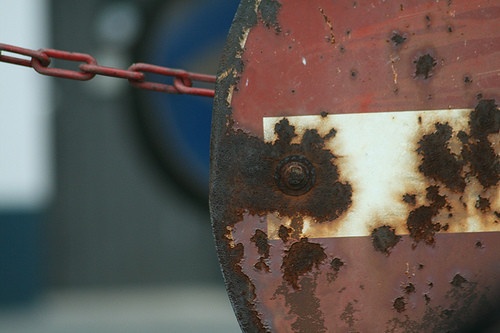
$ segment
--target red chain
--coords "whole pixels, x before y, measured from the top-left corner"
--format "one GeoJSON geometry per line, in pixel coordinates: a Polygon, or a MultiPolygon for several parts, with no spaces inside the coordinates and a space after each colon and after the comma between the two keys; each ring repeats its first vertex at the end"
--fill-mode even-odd
{"type": "Polygon", "coordinates": [[[214,90],[202,88],[193,87],[193,82],[202,82],[215,83],[217,77],[210,75],[193,73],[181,70],[141,63],[134,64],[125,70],[102,66],[99,66],[95,58],[87,54],[69,52],[51,49],[46,49],[32,50],[6,44],[0,43],[0,62],[5,62],[34,68],[40,74],[51,76],[84,81],[92,79],[96,75],[101,75],[126,79],[135,87],[142,89],[150,90],[175,94],[185,94],[214,97],[214,90]],[[49,67],[52,58],[59,59],[81,63],[78,71],[49,67]],[[173,85],[145,81],[145,73],[150,73],[173,77],[174,80],[173,85]],[[3,55],[2,51],[8,52],[29,57],[28,59],[3,55]]]}

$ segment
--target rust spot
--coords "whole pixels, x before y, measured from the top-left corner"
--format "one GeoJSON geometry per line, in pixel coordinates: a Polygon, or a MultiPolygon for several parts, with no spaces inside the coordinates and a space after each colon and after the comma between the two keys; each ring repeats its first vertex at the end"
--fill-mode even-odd
{"type": "Polygon", "coordinates": [[[250,239],[250,241],[254,243],[258,249],[258,253],[264,258],[269,258],[270,246],[268,242],[268,237],[266,233],[259,229],[257,229],[255,233],[250,239]]]}
{"type": "Polygon", "coordinates": [[[458,139],[460,140],[462,144],[467,144],[469,139],[469,137],[467,133],[466,133],[462,130],[460,130],[457,135],[458,139]]]}
{"type": "Polygon", "coordinates": [[[480,100],[475,108],[475,110],[471,113],[469,125],[471,126],[471,135],[477,139],[481,139],[486,137],[491,134],[499,133],[500,127],[500,112],[494,100],[490,99],[491,100],[480,100]]]}
{"type": "Polygon", "coordinates": [[[408,194],[403,195],[403,202],[404,202],[411,205],[415,205],[416,203],[416,195],[414,194],[411,195],[407,193],[408,194]]]}
{"type": "Polygon", "coordinates": [[[295,132],[295,128],[289,124],[288,120],[284,118],[284,119],[275,125],[275,133],[278,135],[279,141],[285,144],[290,144],[293,138],[297,136],[295,132]]]}
{"type": "Polygon", "coordinates": [[[429,54],[426,54],[419,57],[418,60],[414,61],[416,65],[415,77],[417,77],[421,76],[425,79],[428,79],[433,73],[433,69],[437,64],[437,63],[433,57],[429,54]]]}
{"type": "Polygon", "coordinates": [[[429,306],[431,299],[428,293],[423,294],[425,301],[428,306],[420,319],[411,319],[407,316],[394,318],[389,321],[387,326],[385,332],[474,332],[483,331],[476,328],[480,327],[470,323],[480,324],[490,316],[497,314],[489,309],[493,306],[486,298],[484,294],[479,294],[477,288],[477,282],[460,282],[461,287],[453,286],[446,292],[446,298],[450,300],[450,305],[446,308],[441,305],[437,305],[433,307],[429,306]]]}
{"type": "MultiPolygon", "coordinates": [[[[293,202],[287,203],[277,198],[279,206],[277,208],[281,215],[296,215],[296,212],[315,218],[319,222],[326,220],[330,221],[334,220],[344,213],[351,204],[352,189],[350,183],[343,183],[339,181],[339,175],[337,166],[334,163],[335,156],[327,149],[325,149],[325,138],[320,136],[315,129],[306,130],[303,136],[300,144],[290,144],[291,138],[295,136],[295,128],[289,124],[288,119],[283,119],[277,124],[275,128],[278,138],[274,144],[265,144],[271,148],[270,155],[277,154],[298,155],[305,156],[314,166],[317,183],[309,193],[300,200],[293,202]],[[324,201],[332,202],[332,205],[322,205],[324,201]]],[[[327,139],[331,138],[331,131],[327,139]]],[[[291,201],[288,197],[284,201],[291,201]]],[[[263,160],[259,160],[261,165],[263,160]]],[[[267,187],[264,191],[268,192],[267,187]]]]}
{"type": "Polygon", "coordinates": [[[291,219],[291,223],[290,227],[291,227],[293,231],[292,230],[291,238],[295,239],[297,240],[301,238],[304,222],[303,218],[300,216],[296,216],[291,219]]]}
{"type": "Polygon", "coordinates": [[[341,259],[337,258],[334,258],[331,262],[331,266],[334,271],[337,272],[341,269],[340,268],[344,265],[344,263],[341,259]]]}
{"type": "Polygon", "coordinates": [[[462,158],[470,164],[471,173],[476,176],[482,186],[486,188],[496,186],[500,177],[500,160],[487,136],[491,134],[499,133],[500,129],[500,112],[494,100],[481,100],[471,114],[469,123],[470,127],[470,138],[464,146],[462,152],[462,158]]]}
{"type": "Polygon", "coordinates": [[[430,186],[426,189],[427,193],[426,198],[432,203],[428,206],[421,206],[410,212],[407,221],[407,227],[410,233],[410,235],[417,243],[423,240],[426,244],[430,245],[434,244],[434,234],[447,226],[443,227],[438,223],[433,223],[432,218],[438,214],[441,209],[445,207],[446,203],[446,197],[438,194],[439,187],[435,186],[430,186]]]}
{"type": "Polygon", "coordinates": [[[314,332],[323,333],[327,332],[324,321],[324,316],[320,308],[320,300],[315,296],[316,282],[312,277],[305,277],[299,282],[300,288],[290,291],[290,288],[284,283],[276,290],[275,295],[283,295],[285,299],[285,303],[289,308],[289,314],[295,317],[295,321],[291,325],[291,332],[314,332]]]}
{"type": "Polygon", "coordinates": [[[312,271],[313,267],[319,268],[319,266],[327,257],[324,250],[319,243],[310,243],[307,238],[302,238],[299,242],[295,242],[285,253],[281,267],[283,271],[283,279],[295,289],[299,288],[298,280],[300,276],[312,271]]]}
{"type": "Polygon", "coordinates": [[[406,294],[408,294],[415,293],[416,291],[415,285],[412,283],[407,283],[409,284],[405,285],[403,289],[406,294]]]}
{"type": "Polygon", "coordinates": [[[398,32],[393,32],[393,33],[390,39],[391,39],[395,46],[399,46],[405,42],[407,38],[402,35],[398,32]]]}
{"type": "Polygon", "coordinates": [[[344,262],[340,259],[338,258],[334,258],[331,262],[330,264],[333,271],[334,272],[328,272],[327,274],[327,278],[328,282],[334,282],[337,277],[341,267],[344,266],[344,262]]]}
{"type": "Polygon", "coordinates": [[[422,139],[418,142],[419,147],[416,152],[422,156],[422,161],[419,167],[419,171],[423,173],[425,176],[441,182],[452,191],[463,192],[465,188],[465,181],[461,176],[463,164],[456,155],[452,153],[449,147],[449,141],[452,136],[452,128],[447,124],[435,123],[436,131],[430,134],[424,135],[422,139]]]}
{"type": "Polygon", "coordinates": [[[446,197],[439,194],[439,187],[435,185],[431,185],[433,186],[429,186],[426,190],[427,191],[426,198],[432,203],[430,207],[437,211],[443,208],[447,205],[446,197]]]}
{"type": "Polygon", "coordinates": [[[285,243],[286,242],[287,242],[293,229],[291,228],[289,228],[283,225],[280,225],[280,227],[278,233],[279,238],[285,243]]]}
{"type": "Polygon", "coordinates": [[[340,316],[339,318],[347,324],[349,328],[353,328],[355,323],[357,320],[355,317],[355,313],[360,311],[356,309],[355,309],[352,302],[348,302],[343,312],[340,316]]]}
{"type": "Polygon", "coordinates": [[[453,286],[458,288],[462,288],[463,284],[464,284],[468,282],[464,277],[457,273],[453,278],[451,282],[449,283],[453,286]]]}
{"type": "Polygon", "coordinates": [[[399,297],[395,299],[393,303],[393,308],[399,313],[403,312],[407,309],[405,309],[406,303],[404,299],[404,297],[399,297]]]}
{"type": "Polygon", "coordinates": [[[258,10],[260,14],[260,18],[267,28],[274,28],[277,33],[281,32],[281,28],[277,19],[278,13],[281,6],[280,2],[273,0],[262,0],[259,5],[258,10]]]}
{"type": "Polygon", "coordinates": [[[475,207],[483,212],[488,212],[490,209],[490,201],[486,198],[479,196],[477,201],[476,202],[475,207]]]}
{"type": "Polygon", "coordinates": [[[337,132],[333,127],[328,133],[329,134],[326,134],[324,138],[325,140],[329,140],[335,137],[337,132]]]}
{"type": "Polygon", "coordinates": [[[219,174],[224,176],[213,175],[218,179],[211,182],[218,188],[212,188],[212,202],[229,208],[219,220],[234,224],[241,220],[244,212],[253,215],[265,215],[271,213],[276,213],[281,217],[288,217],[292,219],[293,237],[301,234],[302,228],[297,225],[303,223],[301,216],[308,216],[318,223],[337,220],[352,205],[352,186],[347,182],[341,182],[338,168],[335,163],[335,157],[330,150],[325,148],[325,138],[320,136],[316,130],[305,130],[300,143],[291,143],[292,139],[296,137],[295,128],[284,118],[275,125],[275,131],[277,138],[274,143],[265,142],[256,137],[250,136],[240,130],[236,131],[229,129],[226,134],[221,134],[219,145],[227,148],[217,154],[219,174]],[[293,196],[280,192],[274,178],[277,165],[288,156],[299,155],[307,159],[314,167],[316,183],[305,195],[293,196]],[[324,202],[332,203],[326,206],[324,202]],[[235,191],[228,189],[241,189],[235,191]]]}
{"type": "Polygon", "coordinates": [[[333,25],[331,21],[325,13],[323,9],[321,8],[319,8],[319,10],[322,15],[324,19],[326,24],[328,25],[330,32],[329,42],[330,42],[333,46],[336,42],[335,36],[333,30],[333,25]]]}
{"type": "Polygon", "coordinates": [[[258,262],[254,265],[254,268],[260,271],[265,270],[263,271],[270,272],[270,268],[269,267],[265,262],[263,258],[261,257],[258,262]]]}
{"type": "Polygon", "coordinates": [[[256,297],[255,291],[253,285],[247,275],[243,271],[240,262],[243,258],[244,254],[244,249],[243,244],[239,243],[232,247],[230,246],[229,242],[218,242],[219,250],[222,246],[225,248],[221,250],[226,252],[228,256],[221,259],[223,265],[229,265],[232,270],[231,280],[228,281],[229,289],[229,296],[239,300],[235,305],[238,309],[237,316],[240,322],[246,327],[258,327],[260,332],[268,332],[268,331],[259,320],[259,315],[254,306],[254,301],[256,297]]]}
{"type": "Polygon", "coordinates": [[[431,24],[431,19],[430,15],[426,15],[425,18],[427,28],[430,28],[431,24]]]}
{"type": "Polygon", "coordinates": [[[371,234],[372,241],[373,247],[374,245],[375,250],[387,254],[385,255],[390,255],[390,250],[400,241],[401,237],[395,234],[395,229],[387,225],[385,225],[374,229],[371,234]]]}
{"type": "Polygon", "coordinates": [[[270,246],[268,241],[268,237],[266,233],[259,229],[257,229],[254,235],[249,240],[256,245],[258,252],[261,256],[258,261],[254,266],[257,270],[261,271],[263,270],[269,273],[270,269],[265,260],[269,258],[270,254],[270,246]]]}

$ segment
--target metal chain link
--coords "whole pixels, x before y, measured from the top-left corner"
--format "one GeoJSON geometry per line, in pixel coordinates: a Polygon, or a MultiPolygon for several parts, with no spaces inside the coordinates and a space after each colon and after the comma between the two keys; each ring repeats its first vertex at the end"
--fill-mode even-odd
{"type": "Polygon", "coordinates": [[[126,70],[103,66],[98,65],[96,59],[90,55],[82,53],[75,53],[52,49],[46,49],[32,50],[6,44],[0,43],[0,62],[4,62],[33,68],[37,72],[44,75],[83,81],[89,80],[98,75],[127,79],[132,86],[142,89],[168,93],[173,94],[186,94],[210,97],[214,97],[214,90],[212,89],[193,87],[193,82],[200,82],[215,83],[217,77],[210,75],[189,72],[179,69],[175,69],[142,63],[135,63],[126,70]],[[51,59],[58,59],[81,63],[79,66],[79,71],[50,67],[51,59]],[[145,80],[146,76],[145,73],[157,74],[170,77],[173,77],[173,85],[148,81],[145,80]],[[2,51],[8,52],[28,57],[31,59],[3,55],[2,51]]]}

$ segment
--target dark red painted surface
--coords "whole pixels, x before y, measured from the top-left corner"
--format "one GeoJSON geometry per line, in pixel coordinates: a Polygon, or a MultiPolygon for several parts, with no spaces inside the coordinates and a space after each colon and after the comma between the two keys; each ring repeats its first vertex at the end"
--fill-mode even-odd
{"type": "MultiPolygon", "coordinates": [[[[302,216],[312,217],[319,223],[334,223],[337,216],[350,208],[349,193],[344,191],[345,208],[326,211],[324,207],[334,206],[335,198],[318,188],[326,181],[325,174],[334,175],[335,165],[330,163],[323,148],[308,148],[307,144],[295,145],[286,140],[286,128],[277,143],[263,143],[263,117],[349,113],[475,108],[483,101],[500,102],[500,2],[484,0],[472,1],[349,1],[249,0],[242,2],[229,36],[217,81],[212,134],[211,211],[218,251],[229,294],[242,329],[251,332],[439,332],[485,328],[478,321],[498,319],[495,310],[500,298],[500,236],[499,232],[443,233],[437,228],[432,242],[420,241],[413,235],[404,235],[389,242],[390,251],[379,251],[373,237],[309,238],[299,230],[282,229],[282,239],[266,239],[268,214],[276,214],[299,221],[302,216]],[[275,169],[288,155],[306,155],[317,172],[315,182],[309,192],[296,196],[284,194],[274,180],[275,169]]],[[[486,118],[495,128],[499,111],[495,106],[486,118]]],[[[498,169],[493,169],[495,183],[487,189],[498,193],[498,169]]],[[[428,186],[447,186],[436,179],[429,179],[428,186]]],[[[490,144],[498,151],[497,135],[490,144]]],[[[458,195],[461,189],[450,189],[458,195]]],[[[498,163],[498,152],[493,164],[498,163]]]]}
{"type": "Polygon", "coordinates": [[[479,92],[486,98],[498,98],[500,81],[498,58],[500,43],[500,9],[498,1],[452,1],[449,6],[447,1],[373,1],[282,1],[278,14],[279,33],[259,23],[250,30],[242,58],[245,68],[239,75],[240,81],[232,100],[233,118],[237,126],[257,136],[262,136],[262,117],[268,116],[320,114],[323,110],[332,113],[350,113],[405,110],[418,110],[474,107],[477,103],[476,96],[479,92]],[[416,60],[428,53],[437,61],[429,79],[415,78],[416,60]],[[406,39],[398,47],[391,39],[396,32],[406,39]],[[335,44],[331,42],[331,31],[322,13],[332,22],[335,44]],[[397,85],[393,80],[397,72],[397,85]],[[466,75],[472,82],[465,82],[466,75]]]}

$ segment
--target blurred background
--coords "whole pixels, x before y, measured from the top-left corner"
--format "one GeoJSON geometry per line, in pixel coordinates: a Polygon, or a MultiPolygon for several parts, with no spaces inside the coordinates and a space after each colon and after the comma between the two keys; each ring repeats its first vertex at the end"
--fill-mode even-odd
{"type": "MultiPolygon", "coordinates": [[[[42,76],[27,68],[0,63],[0,332],[235,332],[239,329],[226,294],[217,260],[208,211],[208,175],[210,126],[212,99],[204,97],[176,96],[135,90],[125,80],[97,77],[86,83],[42,76]]],[[[45,47],[92,54],[101,65],[125,69],[134,62],[144,62],[215,75],[226,36],[238,4],[238,0],[120,0],[0,0],[0,42],[36,49],[45,47]]],[[[75,69],[74,64],[55,60],[56,67],[75,69]]]]}

